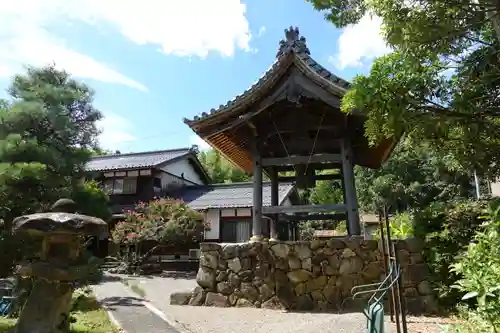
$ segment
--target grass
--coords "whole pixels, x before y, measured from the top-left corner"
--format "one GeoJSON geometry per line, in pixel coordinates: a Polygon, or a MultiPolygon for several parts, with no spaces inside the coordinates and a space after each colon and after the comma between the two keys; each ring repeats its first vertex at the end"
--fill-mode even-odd
{"type": "MultiPolygon", "coordinates": [[[[71,313],[71,315],[75,322],[71,324],[70,333],[118,333],[119,329],[111,322],[105,310],[101,308],[95,298],[89,294],[75,292],[73,297],[74,309],[71,313]]],[[[14,327],[17,319],[0,317],[0,332],[5,332],[10,328],[14,327]]]]}
{"type": "Polygon", "coordinates": [[[131,282],[130,280],[121,280],[122,283],[128,287],[135,293],[143,298],[147,295],[146,294],[144,290],[136,283],[131,282]]]}

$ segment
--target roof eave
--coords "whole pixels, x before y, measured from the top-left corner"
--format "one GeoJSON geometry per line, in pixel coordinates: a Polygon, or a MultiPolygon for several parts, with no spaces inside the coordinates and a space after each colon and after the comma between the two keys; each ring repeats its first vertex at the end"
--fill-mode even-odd
{"type": "Polygon", "coordinates": [[[255,97],[259,98],[261,94],[273,86],[277,77],[293,63],[295,56],[294,52],[283,54],[283,55],[276,59],[271,68],[267,70],[261,78],[249,88],[241,94],[237,96],[226,104],[225,106],[220,106],[218,110],[214,110],[209,114],[202,114],[203,116],[198,119],[190,119],[184,118],[182,121],[196,131],[193,127],[206,124],[222,115],[227,115],[235,110],[243,108],[253,101],[255,97]]]}

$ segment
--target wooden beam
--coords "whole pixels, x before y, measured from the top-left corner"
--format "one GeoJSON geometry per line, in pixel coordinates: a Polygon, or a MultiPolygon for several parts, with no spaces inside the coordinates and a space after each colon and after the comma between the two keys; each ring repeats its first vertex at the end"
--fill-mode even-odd
{"type": "MultiPolygon", "coordinates": [[[[271,206],[279,206],[279,183],[278,172],[276,168],[272,168],[270,173],[271,187],[271,206]]],[[[279,239],[278,237],[278,233],[277,229],[279,216],[278,214],[274,214],[270,223],[270,238],[275,240],[279,239]]]]}
{"type": "Polygon", "coordinates": [[[338,144],[331,139],[328,139],[319,134],[316,144],[314,142],[314,138],[304,137],[297,135],[289,139],[282,136],[283,142],[277,138],[271,139],[264,144],[266,153],[274,153],[274,157],[292,155],[303,155],[308,156],[313,148],[314,146],[314,152],[312,153],[319,154],[340,153],[340,144],[338,144]]]}
{"type": "Polygon", "coordinates": [[[318,214],[300,215],[298,214],[294,215],[290,215],[282,214],[279,219],[289,222],[300,221],[329,220],[333,220],[338,221],[347,220],[347,214],[345,213],[339,213],[335,214],[318,214]]]}
{"type": "Polygon", "coordinates": [[[302,89],[306,91],[312,95],[320,99],[324,102],[340,112],[341,97],[333,95],[332,93],[327,91],[312,81],[297,70],[292,74],[294,82],[299,85],[302,89]]]}
{"type": "Polygon", "coordinates": [[[252,155],[253,161],[253,209],[252,232],[252,241],[260,241],[262,237],[263,232],[262,227],[262,216],[263,194],[263,175],[260,155],[258,149],[257,144],[254,144],[252,155]]]}
{"type": "Polygon", "coordinates": [[[265,99],[258,103],[254,110],[246,113],[235,118],[230,122],[225,125],[221,126],[219,124],[212,128],[204,131],[200,131],[200,136],[207,138],[209,138],[223,132],[237,127],[247,123],[250,119],[259,114],[271,106],[275,103],[280,100],[285,99],[285,95],[289,85],[288,81],[279,86],[271,95],[268,95],[265,99]]]}
{"type": "MultiPolygon", "coordinates": [[[[309,167],[314,169],[318,171],[323,170],[334,170],[341,169],[341,164],[339,163],[312,163],[314,164],[309,164],[309,167]]],[[[296,171],[294,165],[285,165],[281,166],[276,166],[279,172],[283,172],[296,171]]],[[[267,166],[266,170],[270,168],[268,167],[267,166]]]]}
{"type": "Polygon", "coordinates": [[[341,158],[340,154],[316,154],[309,156],[294,156],[275,158],[262,158],[262,166],[266,167],[267,166],[278,166],[289,165],[308,164],[312,163],[333,162],[341,162],[341,158]]]}
{"type": "MultiPolygon", "coordinates": [[[[325,174],[323,175],[314,175],[313,178],[314,181],[327,180],[337,180],[342,179],[342,175],[340,174],[325,174]]],[[[291,182],[296,180],[296,176],[282,176],[278,178],[280,182],[291,182]]]]}
{"type": "Polygon", "coordinates": [[[278,206],[262,207],[262,213],[265,214],[300,213],[310,213],[308,212],[314,213],[327,212],[338,211],[342,212],[346,211],[346,206],[343,204],[325,204],[321,205],[305,205],[283,206],[278,206]]]}
{"type": "Polygon", "coordinates": [[[352,151],[349,139],[345,138],[342,143],[341,147],[342,163],[342,170],[345,199],[345,204],[347,209],[348,219],[348,232],[350,236],[355,235],[361,235],[361,230],[355,186],[354,171],[354,166],[352,162],[352,151]]]}

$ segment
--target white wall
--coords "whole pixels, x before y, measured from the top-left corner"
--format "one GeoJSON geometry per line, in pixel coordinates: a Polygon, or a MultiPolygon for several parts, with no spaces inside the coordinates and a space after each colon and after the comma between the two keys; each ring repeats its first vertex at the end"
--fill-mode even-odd
{"type": "Polygon", "coordinates": [[[182,186],[186,183],[185,181],[178,178],[169,174],[163,172],[159,172],[156,176],[161,178],[162,190],[166,191],[171,190],[173,190],[177,189],[182,186]]]}
{"type": "Polygon", "coordinates": [[[491,183],[491,195],[496,197],[500,196],[500,182],[496,181],[498,182],[491,183]]]}
{"type": "Polygon", "coordinates": [[[251,217],[251,208],[232,208],[230,209],[210,209],[204,213],[204,218],[206,223],[209,223],[210,227],[210,231],[205,231],[205,239],[220,239],[220,216],[232,217],[236,216],[241,217],[251,217]]]}
{"type": "Polygon", "coordinates": [[[185,179],[196,184],[203,185],[203,182],[201,178],[190,163],[187,158],[185,159],[181,159],[177,161],[162,168],[162,170],[169,173],[179,177],[183,174],[185,179]]]}
{"type": "Polygon", "coordinates": [[[219,233],[220,229],[220,216],[219,209],[210,209],[205,212],[205,222],[209,224],[210,226],[210,230],[206,231],[205,232],[205,239],[219,239],[220,237],[219,233]]]}

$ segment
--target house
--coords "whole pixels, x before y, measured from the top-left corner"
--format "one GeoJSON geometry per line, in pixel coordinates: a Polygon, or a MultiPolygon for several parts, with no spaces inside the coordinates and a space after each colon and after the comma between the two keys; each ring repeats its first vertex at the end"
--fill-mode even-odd
{"type": "MultiPolygon", "coordinates": [[[[205,241],[235,242],[246,241],[251,237],[252,201],[253,189],[251,183],[217,184],[210,184],[209,176],[197,157],[197,146],[168,150],[98,156],[91,158],[86,167],[88,174],[87,178],[95,180],[102,184],[109,194],[113,220],[110,224],[111,229],[115,222],[123,218],[123,210],[134,208],[136,203],[140,201],[149,201],[156,197],[169,197],[183,199],[191,208],[202,212],[209,227],[205,233],[205,241]]],[[[279,201],[281,205],[290,205],[295,204],[300,200],[294,185],[290,184],[281,184],[279,191],[279,201]]],[[[295,238],[297,234],[296,228],[288,226],[293,224],[282,224],[282,235],[286,238],[295,238]]],[[[270,206],[271,194],[270,184],[265,184],[263,192],[263,198],[265,205],[270,206]]]]}
{"type": "MultiPolygon", "coordinates": [[[[185,186],[176,196],[180,198],[192,208],[203,213],[205,220],[210,226],[210,230],[205,231],[205,241],[218,242],[244,242],[249,240],[252,234],[253,183],[249,182],[240,182],[242,183],[215,184],[204,186],[185,186]]],[[[278,202],[280,206],[290,206],[299,203],[300,200],[295,185],[288,183],[281,183],[278,189],[278,202]]],[[[287,240],[296,240],[298,237],[297,227],[293,224],[282,222],[279,227],[280,239],[287,240]]],[[[271,206],[271,183],[267,182],[263,184],[263,206],[267,207],[271,206]]],[[[265,220],[263,224],[263,231],[264,236],[269,237],[269,229],[268,225],[269,221],[265,220]]]]}
{"type": "Polygon", "coordinates": [[[119,215],[123,210],[133,208],[138,201],[148,201],[156,197],[170,196],[171,193],[186,185],[204,185],[210,182],[207,172],[203,167],[197,157],[197,146],[188,148],[121,154],[116,154],[93,157],[86,166],[90,178],[95,180],[102,184],[109,194],[112,212],[119,215]]]}
{"type": "Polygon", "coordinates": [[[363,214],[359,216],[362,223],[364,234],[365,239],[374,239],[374,237],[380,228],[380,217],[376,214],[363,214]]]}
{"type": "Polygon", "coordinates": [[[490,184],[490,188],[491,196],[495,197],[499,197],[500,195],[500,182],[496,181],[498,182],[493,182],[490,184]]]}
{"type": "MultiPolygon", "coordinates": [[[[375,214],[361,214],[360,217],[363,232],[363,236],[365,240],[372,239],[376,239],[375,237],[380,228],[379,216],[375,214]]],[[[321,229],[319,230],[315,230],[313,234],[314,238],[322,239],[326,239],[340,237],[347,237],[347,231],[332,230],[326,229],[321,229]]]]}

